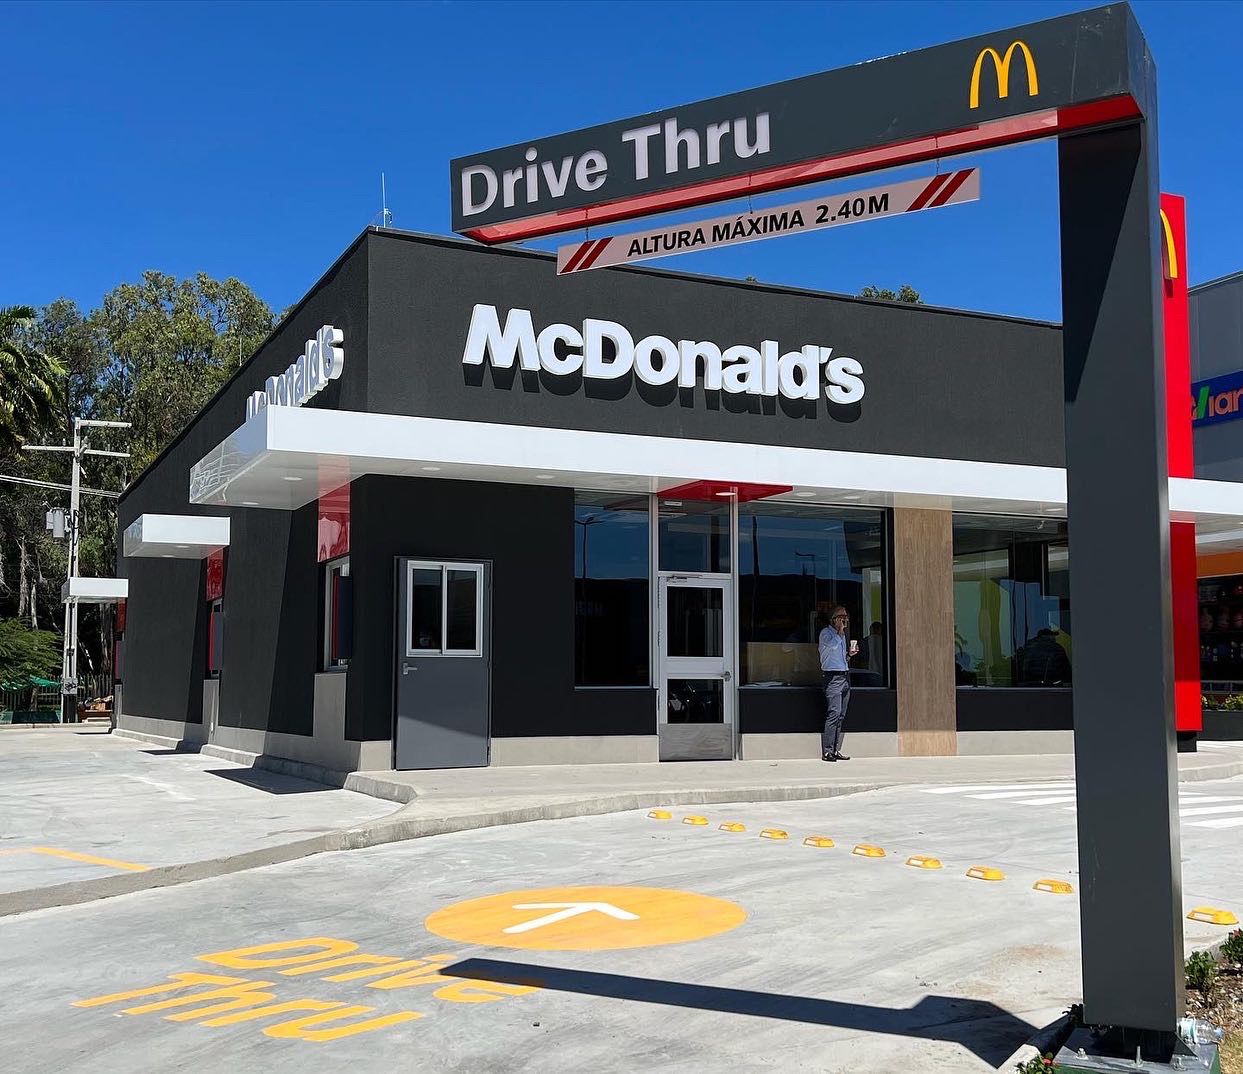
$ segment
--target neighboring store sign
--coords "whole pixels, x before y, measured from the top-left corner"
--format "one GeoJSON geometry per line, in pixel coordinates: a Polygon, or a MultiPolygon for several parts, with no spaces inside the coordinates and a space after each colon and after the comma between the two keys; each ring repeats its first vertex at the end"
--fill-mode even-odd
{"type": "Polygon", "coordinates": [[[833,348],[810,344],[783,353],[777,341],[764,339],[757,347],[746,344],[723,347],[713,342],[648,335],[638,340],[618,322],[587,318],[580,328],[554,322],[536,333],[530,310],[509,309],[502,324],[496,306],[477,304],[474,308],[462,360],[464,366],[490,363],[494,368],[511,369],[516,364],[526,372],[544,372],[555,376],[576,375],[591,379],[614,380],[632,374],[646,384],[656,386],[672,384],[691,389],[700,379],[705,390],[815,400],[823,393],[834,404],[858,403],[864,396],[863,365],[853,357],[833,354],[833,348]]]}
{"type": "Polygon", "coordinates": [[[753,194],[1075,130],[1141,114],[1145,57],[1129,9],[1123,4],[1072,14],[1002,32],[967,39],[457,158],[450,163],[453,229],[487,243],[518,240],[753,194]]]}
{"type": "Polygon", "coordinates": [[[698,250],[741,244],[763,239],[796,234],[976,200],[981,196],[978,167],[853,192],[826,194],[814,199],[711,219],[569,244],[558,249],[558,274],[578,272],[698,250]]]}
{"type": "Polygon", "coordinates": [[[267,379],[264,390],[255,391],[247,400],[246,413],[247,420],[269,405],[299,406],[323,389],[331,381],[339,378],[344,366],[343,331],[326,324],[319,329],[314,339],[307,341],[303,354],[282,373],[267,379]]]}
{"type": "Polygon", "coordinates": [[[1243,370],[1238,370],[1192,384],[1192,420],[1195,427],[1206,426],[1243,417],[1243,370]]]}

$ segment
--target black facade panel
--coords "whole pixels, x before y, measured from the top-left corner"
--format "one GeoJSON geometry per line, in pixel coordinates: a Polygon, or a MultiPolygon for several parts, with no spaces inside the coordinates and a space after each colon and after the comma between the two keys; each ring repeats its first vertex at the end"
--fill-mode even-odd
{"type": "Polygon", "coordinates": [[[313,734],[313,694],[318,655],[319,571],[316,560],[316,504],[294,512],[250,510],[234,512],[224,591],[224,637],[219,712],[219,725],[293,734],[313,734]]]}
{"type": "Polygon", "coordinates": [[[206,664],[207,639],[204,594],[206,572],[201,562],[193,560],[136,559],[126,561],[130,586],[124,640],[124,684],[122,703],[126,714],[150,718],[175,720],[195,724],[202,722],[203,681],[206,664]]]}
{"type": "MultiPolygon", "coordinates": [[[[345,254],[245,365],[123,495],[118,508],[119,536],[142,513],[229,515],[232,520],[232,546],[225,583],[225,634],[219,724],[310,734],[314,663],[317,657],[314,506],[310,525],[283,512],[194,506],[188,503],[189,469],[244,422],[247,397],[294,361],[321,325],[331,324],[343,330],[346,362],[342,376],[305,405],[363,410],[366,397],[367,265],[365,239],[345,254]]],[[[204,571],[202,563],[118,556],[118,575],[130,578],[125,651],[124,711],[131,714],[173,720],[201,720],[202,680],[206,657],[203,616],[204,571]]]]}
{"type": "MultiPolygon", "coordinates": [[[[741,734],[778,733],[820,733],[823,729],[826,712],[823,692],[815,688],[744,688],[738,690],[739,724],[741,734]]],[[[851,694],[845,725],[847,740],[850,732],[895,732],[897,725],[896,691],[891,689],[854,689],[851,694]]]]}
{"type": "Polygon", "coordinates": [[[556,720],[549,720],[544,726],[555,729],[537,732],[541,734],[574,735],[655,735],[657,731],[657,692],[654,688],[630,687],[626,688],[588,688],[573,690],[571,703],[556,720]]]}
{"type": "Polygon", "coordinates": [[[957,731],[985,731],[1073,730],[1071,689],[979,688],[957,689],[957,731]]]}
{"type": "Polygon", "coordinates": [[[591,720],[579,720],[573,694],[573,492],[569,489],[411,478],[367,477],[354,481],[351,492],[351,569],[354,591],[355,655],[347,675],[346,738],[366,740],[386,739],[392,735],[396,556],[409,556],[440,560],[486,560],[492,562],[492,737],[597,733],[591,720]]]}
{"type": "Polygon", "coordinates": [[[554,259],[388,234],[376,236],[371,247],[372,315],[369,410],[443,418],[708,440],[1056,466],[1062,464],[1061,340],[1057,327],[894,303],[875,302],[634,269],[610,269],[556,277],[554,259]],[[643,385],[630,375],[611,382],[464,365],[461,361],[474,306],[495,305],[502,320],[511,308],[531,310],[536,330],[558,321],[581,328],[584,318],[610,319],[624,325],[636,341],[651,333],[727,346],[776,340],[784,352],[811,343],[857,359],[864,366],[865,396],[855,407],[803,401],[643,385]]]}

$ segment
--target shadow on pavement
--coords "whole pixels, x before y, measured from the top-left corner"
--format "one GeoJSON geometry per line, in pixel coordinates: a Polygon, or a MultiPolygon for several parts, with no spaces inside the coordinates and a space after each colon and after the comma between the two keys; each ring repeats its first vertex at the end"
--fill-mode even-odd
{"type": "Polygon", "coordinates": [[[152,756],[165,756],[176,755],[185,751],[171,748],[155,748],[138,751],[144,754],[152,756]]]}
{"type": "Polygon", "coordinates": [[[958,997],[926,995],[912,1008],[900,1009],[770,993],[485,959],[468,959],[440,970],[442,974],[472,979],[530,985],[544,989],[601,997],[831,1026],[848,1030],[958,1043],[994,1067],[1004,1062],[1018,1046],[1031,1038],[1039,1028],[992,1003],[958,997]],[[992,1023],[985,1029],[978,1023],[992,1023]]]}
{"type": "Polygon", "coordinates": [[[297,794],[330,791],[338,788],[258,768],[238,768],[236,769],[207,769],[206,773],[226,779],[272,794],[297,794]]]}

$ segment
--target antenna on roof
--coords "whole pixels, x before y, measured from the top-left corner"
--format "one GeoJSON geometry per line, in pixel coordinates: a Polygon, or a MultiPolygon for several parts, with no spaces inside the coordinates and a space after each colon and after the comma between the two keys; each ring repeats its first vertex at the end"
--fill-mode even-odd
{"type": "Polygon", "coordinates": [[[381,176],[382,204],[381,219],[381,227],[391,228],[393,220],[392,213],[387,204],[385,175],[382,171],[381,176]]]}

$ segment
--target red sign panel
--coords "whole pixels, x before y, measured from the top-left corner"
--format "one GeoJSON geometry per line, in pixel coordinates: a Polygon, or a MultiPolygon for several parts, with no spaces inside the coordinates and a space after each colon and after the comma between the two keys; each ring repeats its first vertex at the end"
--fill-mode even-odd
{"type": "Polygon", "coordinates": [[[208,602],[223,598],[224,578],[224,549],[218,549],[209,554],[207,561],[207,569],[205,598],[208,602]]]}
{"type": "Polygon", "coordinates": [[[346,484],[318,499],[318,514],[317,559],[320,563],[348,554],[350,550],[350,485],[346,484]]]}

